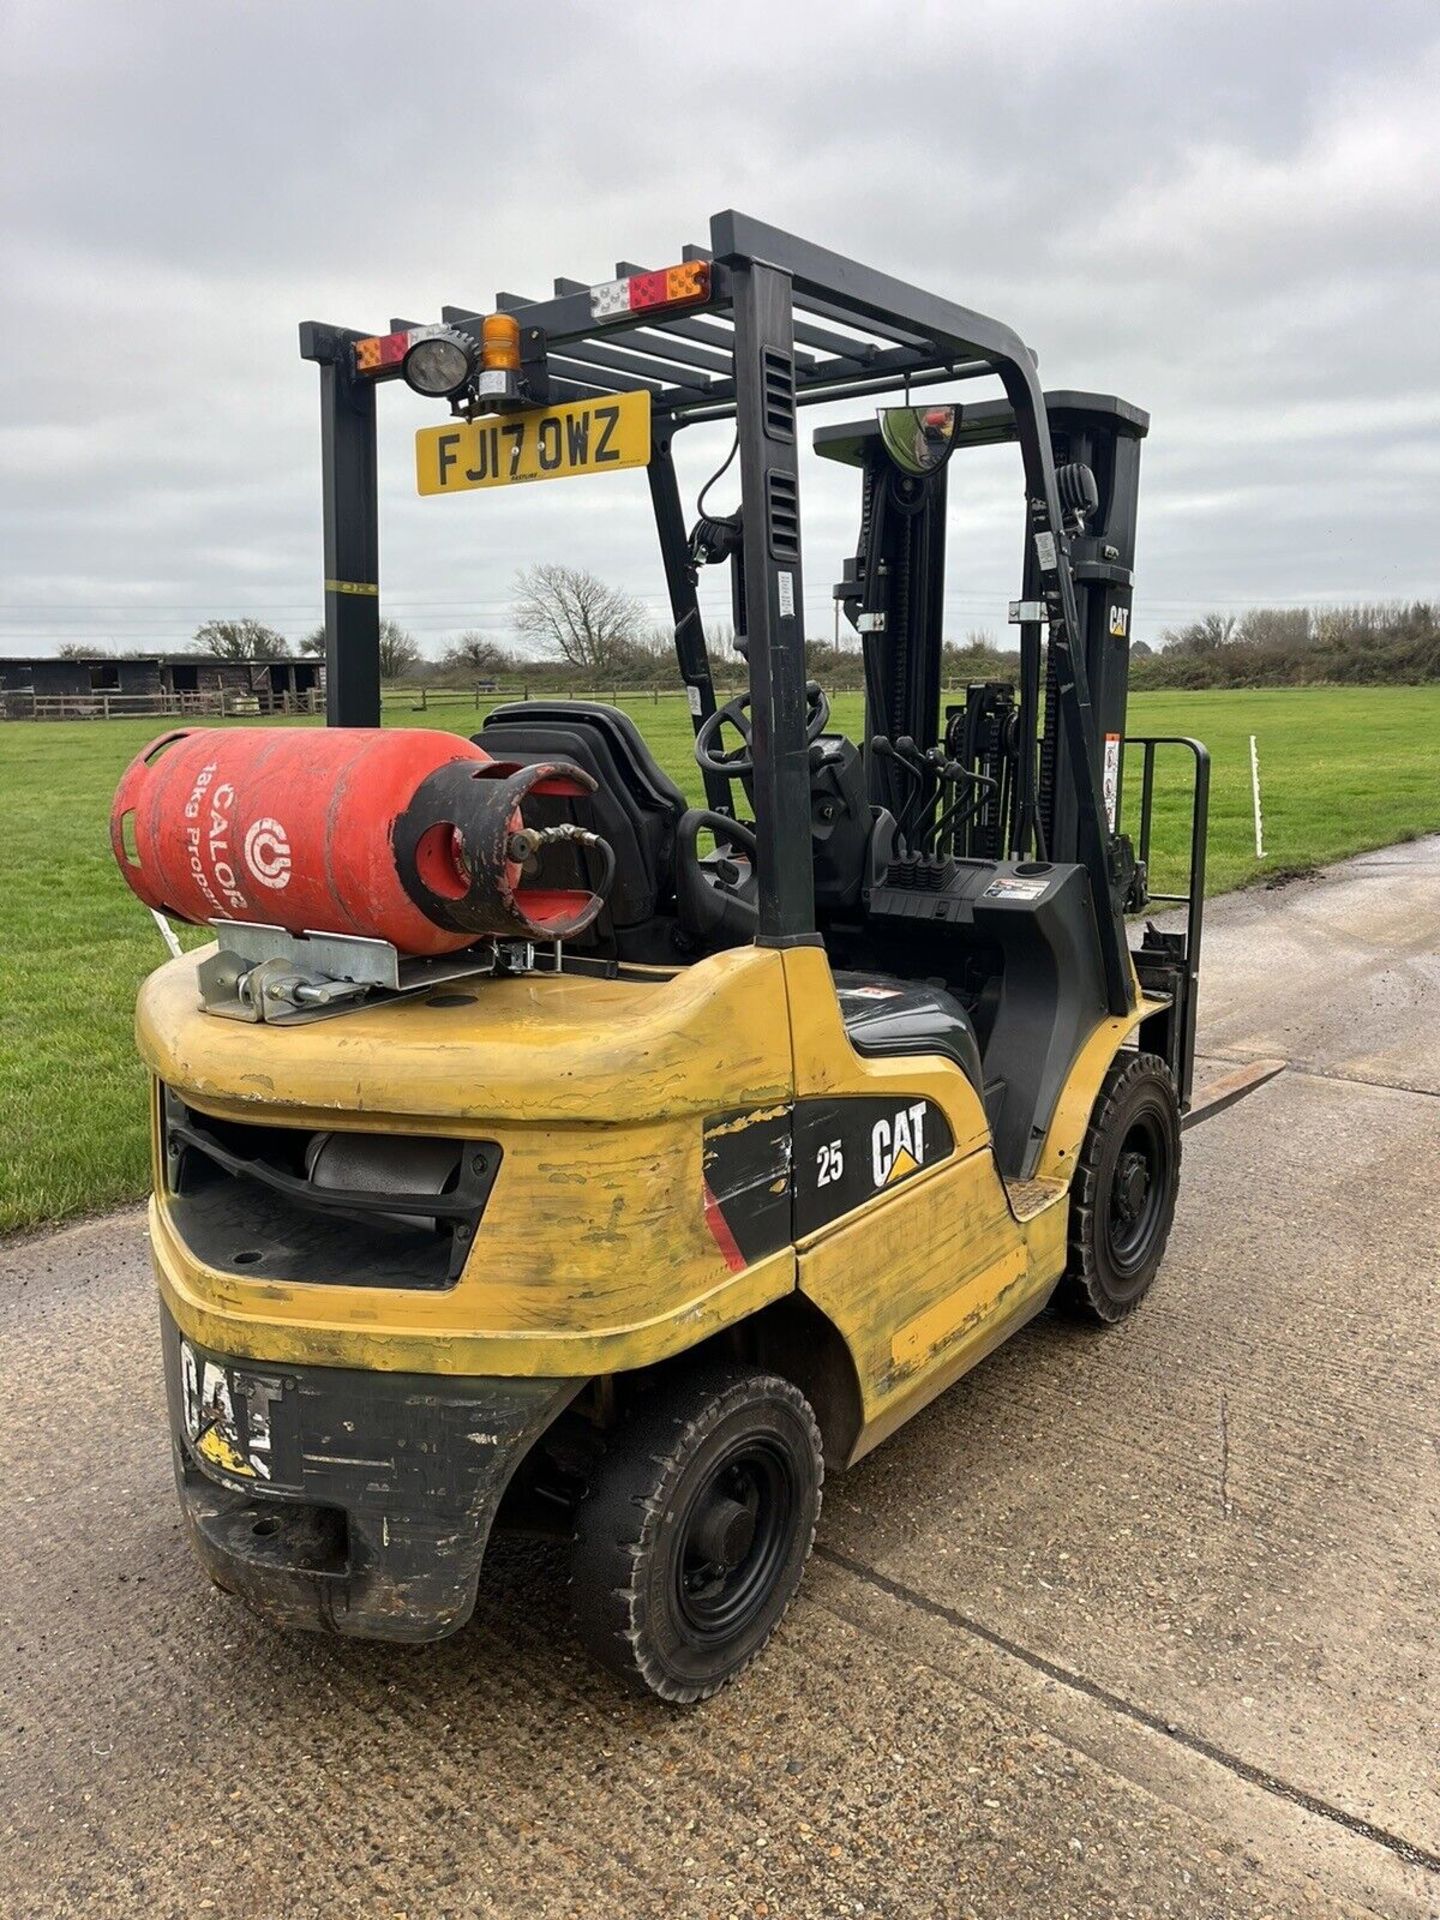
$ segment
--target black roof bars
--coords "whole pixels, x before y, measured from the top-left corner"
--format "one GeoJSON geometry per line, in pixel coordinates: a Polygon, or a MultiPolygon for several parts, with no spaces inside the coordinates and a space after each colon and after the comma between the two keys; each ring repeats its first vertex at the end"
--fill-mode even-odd
{"type": "MultiPolygon", "coordinates": [[[[542,333],[555,398],[580,399],[627,391],[649,391],[654,414],[678,427],[689,421],[728,419],[736,412],[735,342],[728,258],[763,258],[793,274],[795,398],[799,405],[994,373],[992,352],[1023,349],[1002,327],[730,211],[712,219],[712,247],[685,246],[682,259],[712,264],[711,297],[702,311],[625,313],[619,325],[594,319],[590,283],[560,276],[550,297],[538,300],[506,291],[497,292],[492,310],[507,312],[542,333]],[[835,297],[837,281],[847,297],[835,297]]],[[[477,332],[484,316],[473,307],[453,305],[441,309],[444,323],[477,332]]],[[[652,271],[634,262],[618,261],[617,278],[652,271]]]]}

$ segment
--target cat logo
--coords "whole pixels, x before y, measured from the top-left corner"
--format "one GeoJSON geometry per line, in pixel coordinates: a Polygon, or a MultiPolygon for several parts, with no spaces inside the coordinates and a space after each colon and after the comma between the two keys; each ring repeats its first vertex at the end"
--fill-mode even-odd
{"type": "Polygon", "coordinates": [[[872,1167],[875,1188],[879,1189],[895,1184],[918,1171],[925,1161],[925,1130],[926,1102],[920,1101],[876,1122],[872,1130],[872,1167]]]}
{"type": "Polygon", "coordinates": [[[199,1355],[182,1339],[181,1352],[183,1409],[186,1432],[197,1454],[224,1473],[244,1479],[267,1481],[272,1479],[272,1408],[282,1399],[284,1388],[280,1380],[239,1373],[199,1355]]]}

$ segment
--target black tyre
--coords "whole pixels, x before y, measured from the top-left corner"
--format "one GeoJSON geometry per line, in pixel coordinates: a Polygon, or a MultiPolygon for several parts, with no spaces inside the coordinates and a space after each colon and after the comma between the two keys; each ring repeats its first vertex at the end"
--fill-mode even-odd
{"type": "Polygon", "coordinates": [[[1120,1055],[1105,1078],[1091,1118],[1072,1185],[1069,1222],[1069,1258],[1060,1297],[1088,1317],[1109,1325],[1132,1313],[1151,1286],[1163,1256],[1174,1214],[1181,1158],[1180,1112],[1173,1079],[1163,1059],[1144,1053],[1120,1055]]]}
{"type": "Polygon", "coordinates": [[[591,1652],[613,1672],[671,1702],[686,1704],[707,1698],[740,1673],[766,1644],[798,1588],[812,1546],[822,1498],[823,1449],[815,1417],[802,1392],[781,1377],[730,1367],[690,1375],[658,1387],[620,1431],[599,1465],[578,1511],[572,1561],[572,1601],[580,1636],[591,1652]]]}

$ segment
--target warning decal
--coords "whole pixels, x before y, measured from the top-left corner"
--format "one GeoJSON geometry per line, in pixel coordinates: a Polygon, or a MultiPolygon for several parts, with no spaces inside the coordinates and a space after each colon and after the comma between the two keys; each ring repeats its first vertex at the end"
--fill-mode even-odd
{"type": "Polygon", "coordinates": [[[1110,830],[1114,832],[1116,828],[1118,802],[1121,735],[1117,733],[1107,733],[1104,742],[1103,775],[1103,789],[1105,809],[1110,830]]]}

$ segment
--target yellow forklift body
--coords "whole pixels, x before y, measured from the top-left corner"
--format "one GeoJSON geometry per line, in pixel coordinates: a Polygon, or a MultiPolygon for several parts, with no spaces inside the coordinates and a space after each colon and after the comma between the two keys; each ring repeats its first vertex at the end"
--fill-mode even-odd
{"type": "Polygon", "coordinates": [[[864,1411],[856,1458],[967,1369],[1045,1302],[1064,1265],[1068,1176],[1100,1083],[1116,1052],[1143,1014],[1100,1021],[1069,1075],[1034,1180],[1008,1184],[998,1175],[980,1096],[953,1062],[939,1056],[862,1057],[849,1043],[824,952],[743,947],[704,959],[675,975],[629,980],[537,975],[484,982],[469,996],[446,993],[283,1029],[222,1020],[199,1011],[193,956],[163,966],[142,989],[136,1025],[141,1053],[159,1081],[212,1118],[312,1128],[483,1139],[499,1144],[504,1162],[458,1282],[442,1291],[308,1284],[303,1275],[254,1277],[206,1264],[183,1240],[165,1180],[158,1099],[152,1246],[161,1296],[181,1332],[199,1346],[249,1360],[412,1374],[576,1379],[628,1372],[684,1352],[798,1287],[841,1333],[854,1363],[864,1411]],[[820,1097],[934,1103],[954,1143],[944,1156],[815,1231],[734,1270],[706,1219],[704,1118],[735,1111],[756,1118],[820,1097]]]}
{"type": "Polygon", "coordinates": [[[794,1258],[787,1251],[733,1273],[704,1222],[701,1118],[709,1110],[788,1101],[792,1078],[781,957],[752,948],[715,955],[672,977],[637,983],[575,977],[484,980],[463,1005],[402,1001],[303,1026],[263,1029],[200,1012],[192,958],[166,965],[143,988],[136,1022],[140,1052],[160,1080],[212,1117],[365,1132],[482,1138],[499,1144],[504,1160],[468,1262],[454,1287],[426,1291],[249,1279],[202,1265],[178,1235],[157,1152],[153,1231],[159,1287],[180,1329],[200,1344],[242,1357],[377,1370],[463,1375],[571,1377],[623,1371],[680,1352],[794,1287],[794,1258]]]}
{"type": "Polygon", "coordinates": [[[849,1045],[823,951],[801,947],[785,954],[792,1013],[797,1097],[870,1095],[885,1090],[933,1099],[946,1114],[955,1145],[947,1159],[799,1242],[799,1287],[840,1330],[856,1366],[865,1421],[851,1458],[859,1458],[974,1365],[1045,1304],[1065,1266],[1069,1179],[1101,1083],[1117,1052],[1151,1008],[1142,1000],[1131,1015],[1101,1018],[1069,1072],[1033,1180],[1006,1182],[998,1172],[981,1097],[949,1059],[906,1056],[864,1058],[849,1045]]]}

